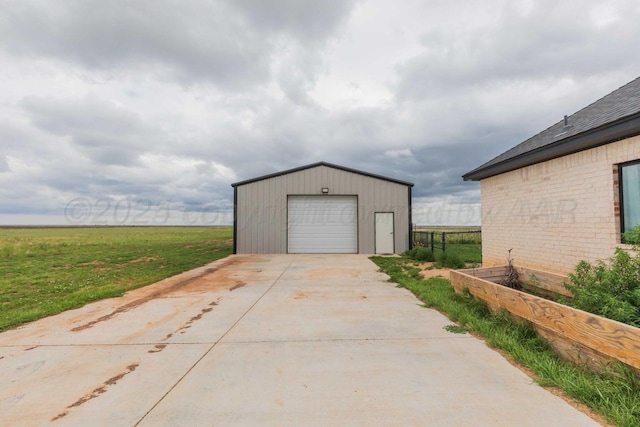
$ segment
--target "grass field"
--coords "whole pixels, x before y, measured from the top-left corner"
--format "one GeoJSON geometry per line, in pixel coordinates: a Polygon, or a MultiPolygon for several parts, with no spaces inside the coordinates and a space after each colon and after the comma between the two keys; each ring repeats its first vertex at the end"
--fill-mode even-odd
{"type": "MultiPolygon", "coordinates": [[[[482,260],[482,237],[480,232],[480,227],[466,227],[462,228],[448,227],[432,227],[418,226],[413,230],[418,233],[428,233],[434,232],[434,239],[435,243],[434,252],[437,256],[441,251],[442,232],[446,233],[445,238],[445,248],[448,253],[454,253],[460,257],[464,262],[474,264],[481,264],[482,260]]],[[[430,243],[427,243],[426,247],[430,247],[430,243]]],[[[414,233],[414,239],[417,237],[414,233]]],[[[422,234],[422,238],[426,237],[422,234]]]]}
{"type": "Polygon", "coordinates": [[[93,228],[15,228],[0,229],[0,331],[15,327],[23,323],[81,306],[90,301],[121,295],[128,290],[144,286],[165,278],[227,256],[232,252],[232,227],[97,227],[93,228]]]}
{"type": "Polygon", "coordinates": [[[440,243],[442,238],[442,233],[445,233],[446,237],[446,243],[481,244],[482,238],[481,239],[480,227],[437,227],[417,226],[412,230],[417,233],[434,233],[434,239],[436,243],[440,243]]]}
{"type": "MultiPolygon", "coordinates": [[[[480,244],[448,244],[446,249],[447,253],[454,253],[460,257],[464,262],[474,264],[482,264],[482,250],[480,244]]],[[[441,251],[436,250],[436,254],[441,251]]]]}
{"type": "Polygon", "coordinates": [[[457,232],[476,231],[480,231],[482,227],[478,226],[462,226],[458,227],[454,226],[433,226],[415,225],[414,228],[415,231],[424,231],[447,232],[457,232]]]}
{"type": "MultiPolygon", "coordinates": [[[[232,248],[232,227],[74,227],[68,228],[0,228],[0,331],[15,327],[21,324],[70,309],[79,307],[91,301],[121,295],[128,290],[140,287],[229,255],[232,248]]],[[[455,253],[468,263],[481,263],[480,243],[458,243],[448,237],[447,251],[455,253]]]]}

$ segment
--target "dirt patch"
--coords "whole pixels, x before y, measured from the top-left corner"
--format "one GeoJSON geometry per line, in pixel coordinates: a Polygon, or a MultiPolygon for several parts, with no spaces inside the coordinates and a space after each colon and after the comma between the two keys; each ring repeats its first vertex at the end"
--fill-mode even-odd
{"type": "Polygon", "coordinates": [[[69,414],[69,409],[80,406],[88,401],[93,399],[106,392],[110,386],[114,385],[125,376],[134,371],[140,364],[135,363],[127,366],[125,371],[117,375],[106,380],[103,384],[84,396],[79,399],[75,402],[68,406],[67,406],[66,410],[62,412],[55,417],[51,420],[52,422],[62,418],[69,414]]]}
{"type": "Polygon", "coordinates": [[[105,261],[95,260],[89,262],[77,264],[80,266],[101,266],[105,264],[105,261]]]}
{"type": "Polygon", "coordinates": [[[256,271],[234,270],[226,270],[218,268],[203,275],[179,289],[179,292],[184,293],[192,293],[207,292],[218,289],[228,289],[233,290],[246,285],[246,280],[255,274],[260,272],[260,270],[256,271]]]}
{"type": "Polygon", "coordinates": [[[146,257],[142,257],[135,259],[129,261],[129,263],[133,263],[148,262],[155,261],[159,259],[159,257],[157,256],[148,256],[146,257]]]}
{"type": "Polygon", "coordinates": [[[299,300],[309,298],[323,298],[327,297],[325,292],[309,291],[303,292],[301,291],[296,293],[291,296],[292,299],[299,300]]]}
{"type": "Polygon", "coordinates": [[[449,277],[449,273],[450,269],[444,268],[434,268],[436,262],[425,262],[416,267],[421,270],[421,274],[424,279],[428,279],[436,277],[442,277],[448,279],[449,277]]]}
{"type": "Polygon", "coordinates": [[[429,270],[425,270],[421,271],[421,275],[426,279],[437,277],[442,277],[448,279],[449,277],[449,269],[433,269],[429,270]]]}
{"type": "Polygon", "coordinates": [[[84,267],[88,267],[92,266],[93,268],[90,270],[98,272],[111,270],[111,267],[108,267],[104,265],[107,264],[103,261],[97,260],[95,260],[90,262],[78,264],[79,266],[84,267]]]}
{"type": "Polygon", "coordinates": [[[356,278],[361,275],[362,271],[358,269],[338,268],[329,268],[315,270],[309,273],[308,278],[311,280],[321,279],[338,280],[343,279],[346,277],[352,278],[356,278]]]}

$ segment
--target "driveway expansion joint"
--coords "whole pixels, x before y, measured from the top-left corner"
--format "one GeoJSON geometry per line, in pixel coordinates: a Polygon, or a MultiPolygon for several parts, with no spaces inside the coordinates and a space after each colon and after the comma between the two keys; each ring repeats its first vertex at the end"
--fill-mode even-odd
{"type": "Polygon", "coordinates": [[[287,266],[278,276],[273,282],[256,300],[227,330],[222,336],[207,349],[204,353],[172,386],[134,425],[137,426],[168,396],[183,380],[224,338],[258,303],[274,286],[280,279],[292,264],[294,260],[291,260],[287,266]]]}

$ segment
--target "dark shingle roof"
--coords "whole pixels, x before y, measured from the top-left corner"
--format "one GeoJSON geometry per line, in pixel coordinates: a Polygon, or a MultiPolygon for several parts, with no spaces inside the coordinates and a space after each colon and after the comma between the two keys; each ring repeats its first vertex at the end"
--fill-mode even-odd
{"type": "Polygon", "coordinates": [[[640,77],[566,118],[568,125],[562,120],[540,133],[532,137],[477,168],[463,175],[463,180],[479,180],[537,163],[602,145],[635,135],[640,134],[640,77]]]}

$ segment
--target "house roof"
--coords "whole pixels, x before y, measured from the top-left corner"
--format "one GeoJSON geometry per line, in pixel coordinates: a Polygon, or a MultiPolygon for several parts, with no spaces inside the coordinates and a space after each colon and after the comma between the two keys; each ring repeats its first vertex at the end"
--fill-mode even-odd
{"type": "Polygon", "coordinates": [[[547,129],[514,147],[475,169],[462,176],[465,181],[476,181],[527,166],[613,142],[640,134],[640,77],[639,77],[568,117],[556,123],[547,129]]]}
{"type": "Polygon", "coordinates": [[[291,169],[254,178],[238,182],[231,184],[232,187],[235,187],[259,181],[296,172],[316,167],[323,166],[358,174],[395,183],[413,187],[415,184],[408,182],[399,180],[354,169],[321,161],[307,165],[291,169]]]}

